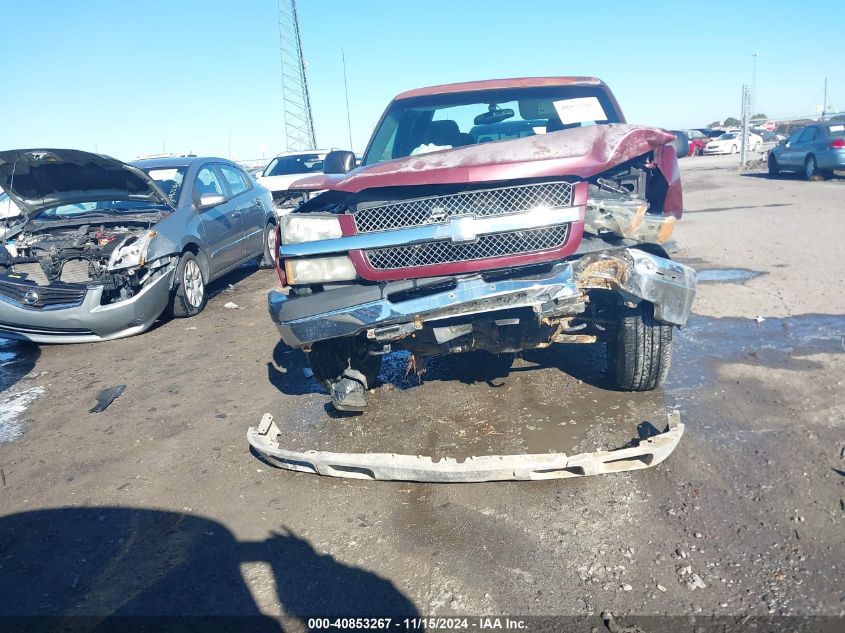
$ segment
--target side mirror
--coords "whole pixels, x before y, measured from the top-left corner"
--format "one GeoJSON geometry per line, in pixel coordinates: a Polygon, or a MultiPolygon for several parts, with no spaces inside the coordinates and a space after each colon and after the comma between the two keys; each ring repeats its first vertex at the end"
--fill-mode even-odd
{"type": "Polygon", "coordinates": [[[222,204],[226,202],[226,198],[224,195],[215,193],[207,193],[201,195],[197,207],[200,210],[205,210],[222,204]]]}
{"type": "Polygon", "coordinates": [[[344,150],[335,150],[328,153],[325,158],[323,164],[323,174],[345,174],[355,168],[356,159],[353,152],[344,150]]]}

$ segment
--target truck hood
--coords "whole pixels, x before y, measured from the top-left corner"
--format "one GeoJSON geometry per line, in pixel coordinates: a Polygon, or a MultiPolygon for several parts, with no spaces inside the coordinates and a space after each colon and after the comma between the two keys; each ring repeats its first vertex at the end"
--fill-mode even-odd
{"type": "Polygon", "coordinates": [[[59,149],[24,149],[0,151],[0,187],[7,192],[14,203],[27,216],[34,217],[44,210],[61,205],[114,200],[135,200],[172,206],[168,198],[142,170],[109,157],[77,150],[59,149]]]}
{"type": "Polygon", "coordinates": [[[573,176],[588,178],[629,160],[662,147],[674,140],[674,135],[664,130],[624,124],[609,124],[576,128],[511,140],[494,142],[451,149],[387,161],[355,169],[346,174],[315,176],[296,181],[292,186],[297,189],[318,190],[324,189],[356,193],[368,188],[441,184],[461,184],[560,176],[573,176]]]}

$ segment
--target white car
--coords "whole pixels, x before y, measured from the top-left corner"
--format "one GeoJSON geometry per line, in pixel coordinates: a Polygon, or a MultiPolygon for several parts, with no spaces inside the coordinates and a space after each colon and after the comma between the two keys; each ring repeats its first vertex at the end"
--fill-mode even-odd
{"type": "Polygon", "coordinates": [[[293,208],[306,193],[290,190],[291,184],[300,179],[316,174],[322,174],[323,162],[329,150],[307,150],[303,151],[282,153],[273,159],[256,179],[258,183],[271,191],[274,203],[278,211],[285,212],[293,208]]]}
{"type": "Polygon", "coordinates": [[[19,217],[21,212],[5,191],[0,190],[0,239],[4,238],[10,225],[14,223],[15,219],[19,217]]]}
{"type": "MultiPolygon", "coordinates": [[[[741,147],[741,132],[728,132],[707,143],[703,151],[704,155],[737,154],[741,147]]],[[[759,135],[751,133],[748,139],[747,149],[755,151],[762,145],[763,140],[759,135]]]]}

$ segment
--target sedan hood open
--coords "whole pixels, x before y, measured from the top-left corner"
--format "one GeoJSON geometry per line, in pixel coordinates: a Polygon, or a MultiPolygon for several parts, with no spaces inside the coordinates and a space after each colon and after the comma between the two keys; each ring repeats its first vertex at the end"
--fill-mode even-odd
{"type": "Polygon", "coordinates": [[[343,175],[320,175],[296,181],[291,187],[298,189],[319,190],[326,189],[356,193],[370,188],[381,187],[440,184],[459,184],[559,176],[591,177],[619,164],[662,147],[674,140],[674,135],[664,130],[623,124],[608,124],[576,128],[511,140],[473,145],[391,160],[355,169],[343,175]]]}
{"type": "Polygon", "coordinates": [[[142,170],[110,157],[77,150],[59,149],[24,149],[0,151],[0,185],[25,215],[33,217],[44,210],[61,205],[114,200],[135,200],[172,206],[168,198],[142,170]]]}

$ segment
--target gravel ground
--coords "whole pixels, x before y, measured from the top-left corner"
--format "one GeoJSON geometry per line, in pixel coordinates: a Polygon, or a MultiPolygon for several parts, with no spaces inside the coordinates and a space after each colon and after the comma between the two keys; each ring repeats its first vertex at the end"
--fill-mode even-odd
{"type": "Polygon", "coordinates": [[[844,181],[810,182],[737,171],[732,158],[683,159],[687,213],[677,229],[678,257],[716,280],[701,283],[692,321],[676,335],[676,351],[668,385],[649,394],[611,392],[602,384],[602,354],[584,345],[524,354],[507,375],[478,375],[480,359],[433,359],[421,381],[403,378],[404,358],[390,358],[365,416],[335,417],[299,354],[283,351],[265,310],[266,291],[278,284],[273,272],[244,268],[217,284],[207,310],[197,318],[164,322],[143,336],[102,344],[39,348],[12,343],[1,349],[3,401],[21,403],[0,440],[0,615],[265,614],[304,618],[325,613],[595,615],[833,615],[845,613],[843,523],[845,516],[845,298],[841,281],[844,181]],[[680,410],[687,432],[670,459],[650,470],[574,480],[466,485],[431,485],[340,480],[273,469],[251,454],[244,435],[269,410],[300,447],[418,452],[437,456],[509,451],[584,450],[624,443],[642,420],[661,425],[672,408],[680,410]],[[128,384],[125,394],[101,414],[88,413],[100,388],[128,384]]]}

